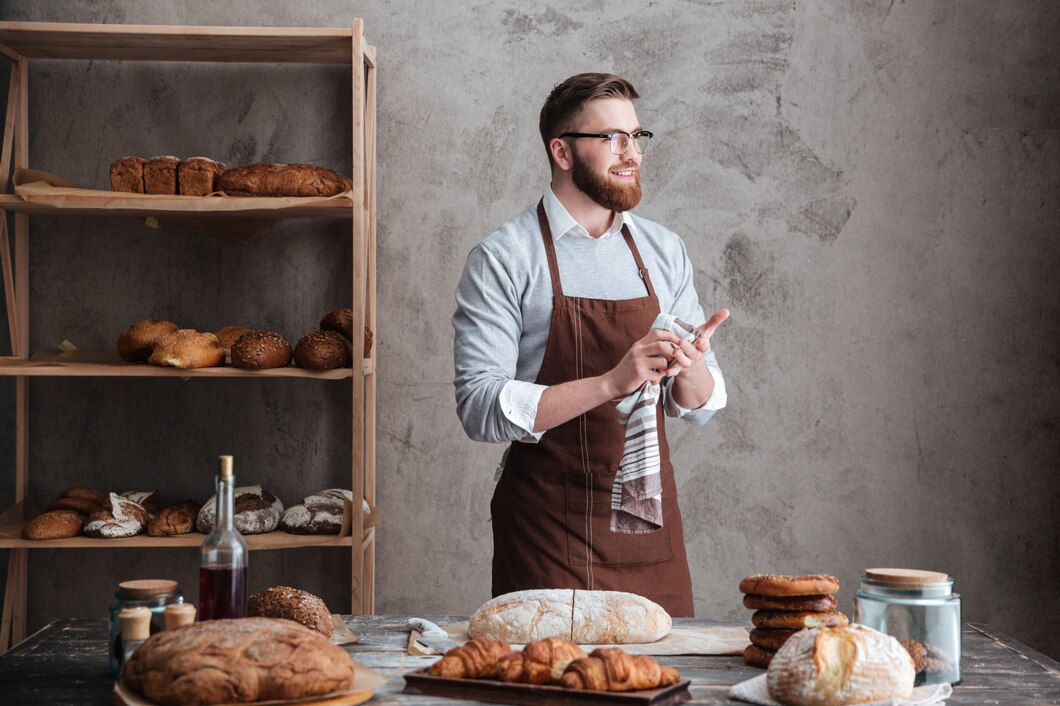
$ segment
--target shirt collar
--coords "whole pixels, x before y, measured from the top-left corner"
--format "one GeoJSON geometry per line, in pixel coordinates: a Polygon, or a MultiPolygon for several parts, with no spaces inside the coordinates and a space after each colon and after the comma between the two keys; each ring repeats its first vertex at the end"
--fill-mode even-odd
{"type": "MultiPolygon", "coordinates": [[[[543,198],[545,214],[552,232],[553,240],[557,241],[567,235],[587,238],[591,238],[586,229],[577,223],[557,197],[550,186],[546,191],[543,198]]],[[[614,219],[609,229],[597,239],[603,240],[619,234],[623,225],[628,224],[632,233],[634,229],[630,213],[623,211],[614,219]]]]}

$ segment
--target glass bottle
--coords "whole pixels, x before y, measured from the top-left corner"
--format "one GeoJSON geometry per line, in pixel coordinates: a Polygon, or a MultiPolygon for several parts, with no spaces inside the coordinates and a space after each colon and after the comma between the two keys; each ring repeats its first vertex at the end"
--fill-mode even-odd
{"type": "Polygon", "coordinates": [[[247,557],[248,549],[245,540],[233,526],[235,481],[232,456],[224,455],[220,457],[220,472],[216,480],[215,504],[216,510],[214,527],[201,544],[198,618],[203,621],[216,619],[241,618],[245,616],[247,601],[246,589],[247,557]]]}

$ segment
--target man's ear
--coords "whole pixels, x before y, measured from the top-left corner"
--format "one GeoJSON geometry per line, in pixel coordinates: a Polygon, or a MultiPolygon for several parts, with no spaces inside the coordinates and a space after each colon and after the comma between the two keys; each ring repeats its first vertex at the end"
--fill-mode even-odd
{"type": "Polygon", "coordinates": [[[549,143],[549,149],[556,167],[563,171],[570,171],[573,166],[573,157],[570,143],[566,140],[562,138],[552,138],[549,143]]]}

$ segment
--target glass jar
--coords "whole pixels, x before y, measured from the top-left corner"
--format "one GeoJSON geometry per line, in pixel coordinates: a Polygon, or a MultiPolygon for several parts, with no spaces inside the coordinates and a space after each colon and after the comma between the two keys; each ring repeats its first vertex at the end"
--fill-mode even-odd
{"type": "Polygon", "coordinates": [[[108,646],[109,658],[108,662],[110,675],[116,679],[120,676],[121,666],[124,652],[118,615],[122,609],[141,606],[149,608],[151,612],[150,634],[164,630],[164,612],[167,605],[183,602],[183,596],[176,581],[156,579],[146,579],[121,582],[114,594],[116,601],[109,611],[109,633],[108,646]]]}
{"type": "Polygon", "coordinates": [[[902,642],[915,661],[916,685],[946,682],[956,684],[960,682],[961,632],[961,613],[960,596],[952,591],[954,581],[945,573],[903,569],[867,569],[862,576],[859,590],[855,594],[853,607],[854,621],[892,636],[902,642]]]}

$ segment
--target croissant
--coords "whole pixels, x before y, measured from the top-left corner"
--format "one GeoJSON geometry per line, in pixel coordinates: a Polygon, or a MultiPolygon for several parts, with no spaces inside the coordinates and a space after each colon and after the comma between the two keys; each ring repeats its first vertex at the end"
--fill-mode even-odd
{"type": "Polygon", "coordinates": [[[429,668],[429,675],[453,678],[489,678],[496,677],[498,672],[498,659],[512,651],[509,643],[490,639],[473,639],[462,645],[451,649],[438,661],[429,668]]]}
{"type": "Polygon", "coordinates": [[[618,648],[598,648],[585,658],[574,660],[567,667],[561,679],[562,686],[567,688],[600,691],[626,691],[657,688],[678,683],[680,676],[676,669],[669,667],[661,667],[652,657],[644,655],[631,655],[618,648]]]}
{"type": "Polygon", "coordinates": [[[499,660],[498,672],[500,680],[507,682],[534,684],[558,684],[565,669],[573,660],[586,657],[584,650],[572,641],[557,636],[528,643],[521,652],[512,652],[499,660]]]}

